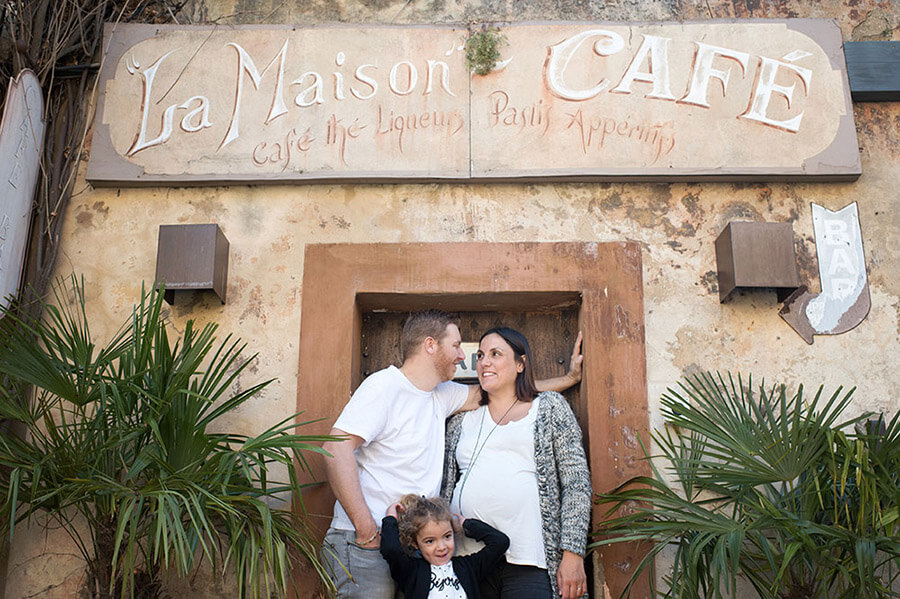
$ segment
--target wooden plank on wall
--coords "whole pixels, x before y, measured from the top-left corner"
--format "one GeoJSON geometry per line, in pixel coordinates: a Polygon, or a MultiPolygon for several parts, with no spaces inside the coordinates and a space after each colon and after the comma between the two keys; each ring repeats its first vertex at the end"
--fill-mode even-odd
{"type": "Polygon", "coordinates": [[[900,101],[900,41],[864,41],[862,42],[844,42],[844,49],[852,100],[858,102],[900,101]]]}

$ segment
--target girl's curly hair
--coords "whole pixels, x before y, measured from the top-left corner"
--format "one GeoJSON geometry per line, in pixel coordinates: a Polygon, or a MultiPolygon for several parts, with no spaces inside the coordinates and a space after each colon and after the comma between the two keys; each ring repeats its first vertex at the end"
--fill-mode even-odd
{"type": "Polygon", "coordinates": [[[439,497],[427,498],[423,496],[414,494],[407,494],[399,500],[403,510],[398,510],[398,533],[401,544],[411,552],[417,549],[416,541],[418,532],[429,522],[450,522],[455,532],[458,532],[458,526],[452,515],[447,502],[439,497]]]}

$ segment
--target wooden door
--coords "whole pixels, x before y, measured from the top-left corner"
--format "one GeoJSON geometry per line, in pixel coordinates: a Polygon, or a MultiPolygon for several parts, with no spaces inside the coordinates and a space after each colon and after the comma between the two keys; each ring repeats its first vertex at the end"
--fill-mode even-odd
{"type": "MultiPolygon", "coordinates": [[[[568,369],[572,348],[578,332],[578,306],[572,306],[552,311],[532,311],[514,312],[508,311],[460,312],[459,327],[463,342],[477,342],[485,331],[493,327],[506,326],[517,330],[524,334],[531,345],[536,379],[549,378],[564,375],[568,369]]],[[[400,352],[400,337],[403,324],[409,313],[405,312],[370,312],[362,314],[362,325],[359,362],[360,366],[359,381],[363,380],[368,375],[392,364],[399,367],[402,363],[400,352]]],[[[579,385],[563,393],[579,419],[582,429],[586,431],[586,412],[580,401],[579,385]]]]}

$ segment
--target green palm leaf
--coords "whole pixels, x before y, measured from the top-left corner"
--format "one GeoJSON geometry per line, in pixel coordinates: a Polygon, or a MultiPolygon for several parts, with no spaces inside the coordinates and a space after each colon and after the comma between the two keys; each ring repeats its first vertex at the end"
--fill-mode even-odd
{"type": "Polygon", "coordinates": [[[598,526],[596,546],[635,541],[654,543],[634,576],[653,568],[653,558],[665,550],[674,556],[674,566],[665,578],[667,597],[739,597],[739,579],[752,586],[760,597],[778,599],[886,598],[900,596],[894,588],[900,563],[898,520],[900,465],[900,420],[866,422],[863,417],[841,420],[853,393],[839,388],[829,395],[821,388],[809,399],[801,385],[792,393],[783,385],[753,387],[752,379],[703,372],[667,390],[660,401],[667,426],[651,435],[660,454],[650,456],[653,476],[635,478],[608,494],[597,495],[597,503],[607,506],[606,519],[598,526]]]}
{"type": "Polygon", "coordinates": [[[255,436],[208,432],[209,424],[260,394],[270,380],[234,391],[252,358],[242,356],[245,345],[229,336],[217,343],[215,323],[197,329],[189,320],[179,340],[169,340],[162,288],[145,292],[124,326],[103,347],[93,342],[84,305],[83,284],[74,280],[57,286],[53,304],[45,306],[45,319],[34,321],[18,317],[13,306],[4,310],[0,319],[0,417],[22,423],[26,435],[0,435],[0,485],[11,536],[16,523],[40,513],[49,514],[75,539],[88,565],[90,590],[95,597],[132,596],[137,567],[147,568],[151,575],[166,567],[184,576],[201,560],[208,560],[216,570],[234,570],[242,597],[265,597],[286,592],[290,567],[289,548],[306,558],[321,575],[325,572],[316,555],[316,543],[303,517],[296,468],[308,468],[303,453],[322,451],[318,444],[330,437],[300,434],[297,414],[255,436]],[[276,464],[288,473],[288,481],[271,481],[271,469],[276,464]],[[76,513],[88,524],[86,536],[73,520],[76,513]],[[293,512],[283,501],[292,496],[293,512]]]}

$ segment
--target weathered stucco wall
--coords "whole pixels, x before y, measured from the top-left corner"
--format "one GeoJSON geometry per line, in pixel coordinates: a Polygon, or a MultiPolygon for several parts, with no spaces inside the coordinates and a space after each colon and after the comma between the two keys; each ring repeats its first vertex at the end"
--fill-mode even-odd
{"type": "MultiPolygon", "coordinates": [[[[893,391],[900,387],[900,259],[895,249],[900,243],[900,103],[855,104],[863,173],[857,182],[834,184],[718,184],[330,185],[122,189],[93,189],[82,180],[66,216],[58,274],[84,274],[89,312],[97,337],[111,332],[127,317],[142,288],[154,275],[158,224],[217,222],[231,243],[227,305],[208,294],[175,304],[169,316],[179,330],[187,319],[220,322],[222,332],[238,333],[260,357],[241,384],[273,377],[279,380],[222,426],[257,432],[295,411],[304,247],[311,243],[507,241],[640,241],[643,251],[647,365],[651,426],[660,425],[657,397],[684,374],[703,369],[738,371],[794,385],[857,386],[854,411],[896,412],[900,404],[893,391]],[[834,210],[857,200],[873,304],[861,326],[843,335],[818,337],[808,346],[780,317],[774,292],[740,294],[724,306],[718,301],[714,239],[730,219],[793,222],[803,283],[819,288],[810,201],[834,210]]],[[[197,0],[187,10],[193,22],[244,23],[382,22],[413,23],[521,20],[526,19],[631,21],[760,17],[824,17],[838,20],[845,40],[900,39],[900,7],[888,0],[749,0],[745,2],[640,0],[502,2],[399,1],[197,0]]],[[[9,563],[8,597],[73,598],[83,574],[76,556],[61,534],[18,530],[9,563]]],[[[235,597],[233,590],[198,579],[173,590],[173,597],[235,597]]]]}

